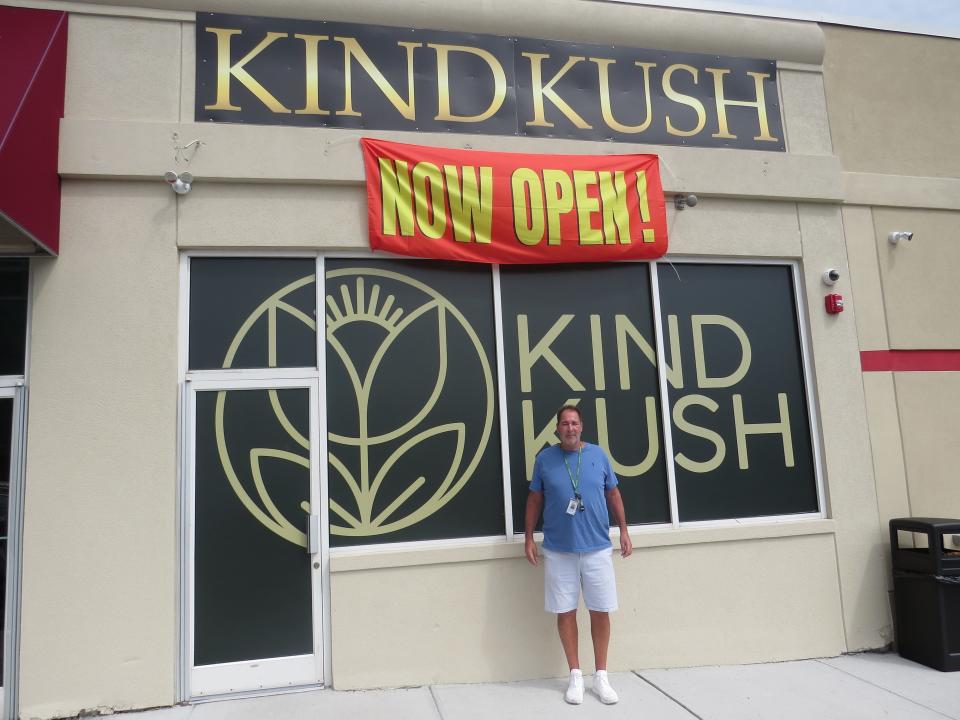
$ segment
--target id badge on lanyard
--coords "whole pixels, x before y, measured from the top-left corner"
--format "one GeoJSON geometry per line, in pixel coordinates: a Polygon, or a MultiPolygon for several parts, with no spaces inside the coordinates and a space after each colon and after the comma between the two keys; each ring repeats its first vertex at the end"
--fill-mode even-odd
{"type": "Polygon", "coordinates": [[[578,511],[585,511],[585,507],[579,489],[582,468],[581,464],[582,452],[582,445],[578,450],[578,458],[576,478],[574,476],[567,461],[565,452],[563,456],[564,463],[574,491],[574,497],[570,499],[566,511],[568,515],[575,516],[578,511]]]}

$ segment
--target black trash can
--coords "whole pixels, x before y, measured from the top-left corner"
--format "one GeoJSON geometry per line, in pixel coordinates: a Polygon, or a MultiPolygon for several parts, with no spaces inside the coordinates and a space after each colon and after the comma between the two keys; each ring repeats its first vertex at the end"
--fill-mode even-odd
{"type": "Polygon", "coordinates": [[[895,624],[897,649],[901,656],[942,671],[960,671],[960,520],[935,518],[896,518],[889,522],[894,585],[895,624]]]}

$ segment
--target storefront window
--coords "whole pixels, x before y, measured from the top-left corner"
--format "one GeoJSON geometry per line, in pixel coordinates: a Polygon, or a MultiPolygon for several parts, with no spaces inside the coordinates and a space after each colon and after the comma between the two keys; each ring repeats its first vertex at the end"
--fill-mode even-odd
{"type": "MultiPolygon", "coordinates": [[[[522,532],[528,483],[536,453],[554,442],[555,410],[567,402],[583,410],[585,439],[605,448],[619,477],[630,525],[719,520],[818,513],[819,505],[792,266],[680,262],[491,267],[472,263],[326,258],[321,321],[325,343],[325,376],[316,369],[316,259],[196,258],[190,262],[190,369],[245,369],[266,382],[281,368],[302,368],[303,380],[317,389],[317,413],[328,429],[322,477],[329,503],[330,547],[502,535],[522,532]],[[506,412],[511,528],[506,527],[499,412],[506,412]],[[663,417],[654,317],[658,302],[669,418],[663,417]],[[503,365],[498,368],[497,335],[502,339],[503,365]],[[501,410],[499,383],[501,373],[506,399],[501,410]]],[[[219,427],[200,429],[217,419],[197,400],[197,437],[215,445],[196,449],[209,464],[203,482],[221,485],[224,502],[270,517],[274,491],[291,492],[290,507],[279,511],[302,546],[309,485],[309,430],[271,389],[252,394],[224,390],[219,427]],[[234,446],[214,443],[228,423],[247,446],[233,463],[234,446]],[[280,453],[276,432],[293,448],[280,453]],[[239,398],[261,398],[259,410],[239,398]],[[246,501],[235,486],[247,484],[246,501]]]]}
{"type": "Polygon", "coordinates": [[[189,369],[300,367],[316,367],[315,259],[309,258],[194,258],[191,262],[190,290],[189,369]]]}
{"type": "Polygon", "coordinates": [[[818,505],[799,332],[790,267],[767,265],[660,263],[658,275],[665,345],[679,516],[682,522],[818,512],[818,505]]]}
{"type": "Polygon", "coordinates": [[[515,533],[523,531],[527,487],[537,452],[555,442],[556,409],[565,404],[577,404],[583,411],[585,441],[601,444],[607,452],[619,479],[629,524],[670,522],[668,487],[664,458],[648,264],[633,263],[578,266],[513,267],[501,269],[501,288],[515,533]]]}
{"type": "Polygon", "coordinates": [[[503,489],[500,468],[500,439],[496,405],[495,340],[490,268],[476,265],[386,261],[328,260],[326,264],[326,380],[331,546],[491,535],[504,533],[503,489]]]}

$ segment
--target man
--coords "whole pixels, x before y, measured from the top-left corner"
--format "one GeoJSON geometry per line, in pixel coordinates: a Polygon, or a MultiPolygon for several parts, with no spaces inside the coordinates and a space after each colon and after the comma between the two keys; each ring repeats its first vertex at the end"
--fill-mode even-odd
{"type": "Polygon", "coordinates": [[[614,704],[620,699],[609,683],[606,670],[610,631],[609,613],[618,609],[612,559],[608,509],[619,528],[621,556],[626,558],[633,552],[617,478],[606,455],[600,447],[581,442],[582,416],[577,406],[565,405],[557,413],[557,433],[561,444],[544,449],[536,459],[525,512],[525,555],[532,565],[538,565],[537,549],[532,535],[543,510],[543,553],[545,560],[545,610],[556,614],[558,632],[570,671],[565,700],[573,705],[583,703],[584,683],[578,656],[578,630],[576,614],[581,592],[590,615],[596,672],[592,688],[604,704],[614,704]]]}

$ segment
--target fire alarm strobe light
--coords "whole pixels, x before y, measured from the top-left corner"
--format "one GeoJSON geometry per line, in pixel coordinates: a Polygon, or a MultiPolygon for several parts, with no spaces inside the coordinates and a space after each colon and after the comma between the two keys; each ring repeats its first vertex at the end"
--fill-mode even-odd
{"type": "Polygon", "coordinates": [[[835,293],[825,295],[825,309],[828,314],[838,314],[844,310],[844,303],[843,296],[835,293]]]}

